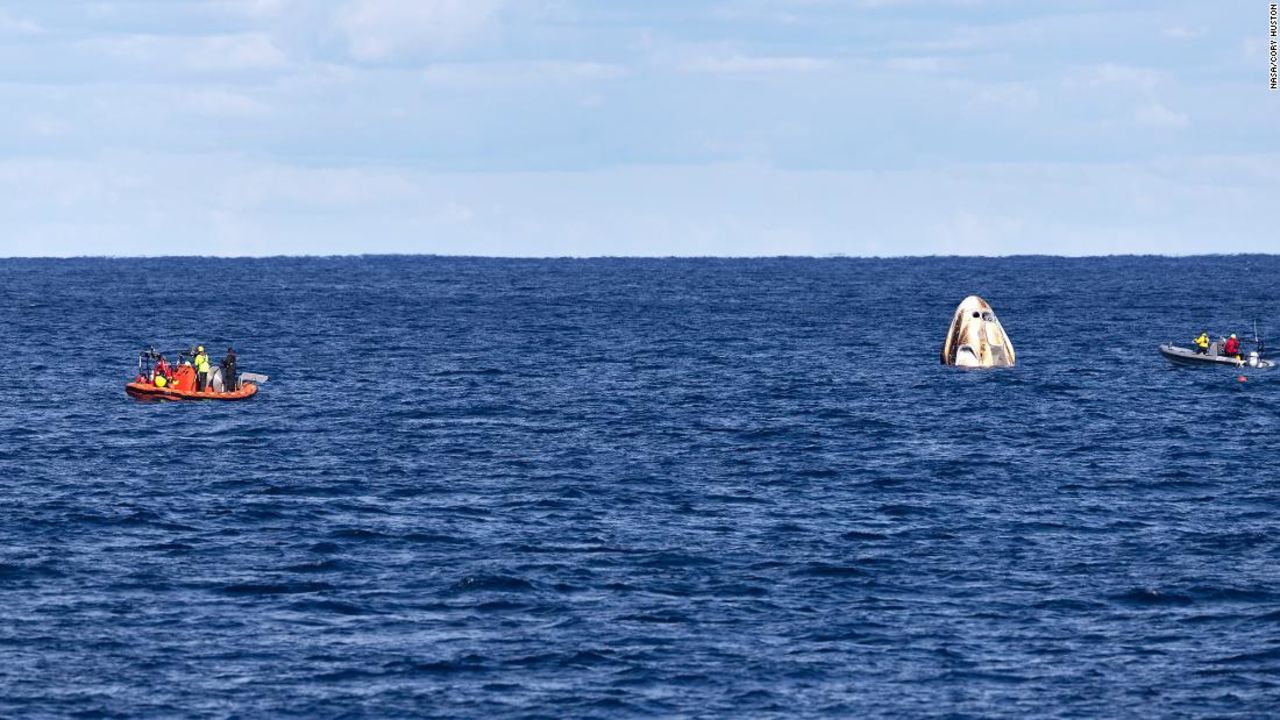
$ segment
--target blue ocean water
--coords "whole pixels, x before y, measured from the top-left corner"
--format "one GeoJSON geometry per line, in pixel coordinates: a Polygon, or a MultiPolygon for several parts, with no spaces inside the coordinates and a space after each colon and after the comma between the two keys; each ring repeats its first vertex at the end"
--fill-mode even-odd
{"type": "Polygon", "coordinates": [[[1268,717],[1280,706],[1280,493],[1276,483],[1280,372],[1171,368],[1155,351],[1161,341],[1188,342],[1197,331],[1245,332],[1251,319],[1280,332],[1280,256],[1066,259],[501,260],[388,257],[321,259],[0,260],[0,716],[228,717],[1268,717]],[[141,347],[183,348],[200,341],[215,352],[234,342],[243,368],[272,376],[248,403],[142,404],[122,392],[141,347]],[[956,304],[971,292],[990,300],[1017,347],[1019,367],[969,372],[938,365],[939,347],[956,304]]]}

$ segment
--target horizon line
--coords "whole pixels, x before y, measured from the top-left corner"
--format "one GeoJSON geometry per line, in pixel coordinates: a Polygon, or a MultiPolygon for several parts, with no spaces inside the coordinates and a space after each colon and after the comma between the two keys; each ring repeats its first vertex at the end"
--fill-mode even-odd
{"type": "Polygon", "coordinates": [[[1119,253],[1084,255],[1073,255],[1042,253],[1020,253],[989,255],[932,254],[926,255],[859,255],[838,253],[819,255],[520,255],[476,255],[441,253],[343,253],[321,254],[223,255],[86,255],[12,256],[0,255],[0,261],[20,260],[37,261],[110,260],[216,260],[337,259],[422,258],[481,260],[519,260],[532,261],[565,260],[585,261],[594,260],[900,260],[923,259],[1001,259],[1044,258],[1072,260],[1127,258],[1191,259],[1200,258],[1249,257],[1280,257],[1280,252],[1251,252],[1246,253],[1119,253]]]}

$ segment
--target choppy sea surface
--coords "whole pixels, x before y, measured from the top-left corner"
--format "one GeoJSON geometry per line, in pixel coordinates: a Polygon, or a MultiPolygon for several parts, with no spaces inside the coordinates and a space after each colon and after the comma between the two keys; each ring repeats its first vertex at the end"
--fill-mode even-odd
{"type": "Polygon", "coordinates": [[[1280,331],[1280,256],[1066,259],[493,260],[408,257],[313,259],[0,260],[0,716],[255,718],[466,717],[1273,717],[1280,706],[1280,372],[1171,368],[1155,346],[1210,332],[1280,331]],[[143,404],[122,391],[142,347],[176,350],[201,341],[219,357],[234,342],[242,368],[272,377],[248,403],[143,404]],[[971,292],[991,301],[1020,354],[1016,369],[968,372],[939,366],[938,352],[954,307],[971,292]]]}

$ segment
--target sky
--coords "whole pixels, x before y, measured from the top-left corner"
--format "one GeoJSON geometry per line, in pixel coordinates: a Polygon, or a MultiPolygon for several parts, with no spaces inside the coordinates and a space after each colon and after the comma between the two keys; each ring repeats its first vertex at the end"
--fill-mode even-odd
{"type": "Polygon", "coordinates": [[[0,256],[273,255],[392,253],[511,256],[848,256],[1280,252],[1280,91],[1270,90],[1269,3],[1256,0],[1137,2],[1092,0],[10,0],[0,3],[0,256]]]}

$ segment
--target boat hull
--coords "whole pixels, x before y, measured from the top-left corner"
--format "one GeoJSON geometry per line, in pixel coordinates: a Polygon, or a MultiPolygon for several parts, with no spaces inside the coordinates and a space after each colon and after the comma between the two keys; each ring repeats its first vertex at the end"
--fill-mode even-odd
{"type": "MultiPolygon", "coordinates": [[[[1187,366],[1212,366],[1236,368],[1242,368],[1255,367],[1248,364],[1247,357],[1244,362],[1240,362],[1231,357],[1220,355],[1201,354],[1189,349],[1167,344],[1159,347],[1161,355],[1176,365],[1187,366]]],[[[1275,367],[1275,361],[1264,359],[1259,359],[1256,368],[1265,369],[1275,367]]]]}
{"type": "Polygon", "coordinates": [[[178,390],[171,388],[160,388],[148,383],[133,382],[126,385],[125,390],[128,395],[137,399],[155,401],[225,401],[244,400],[253,397],[257,391],[256,383],[243,382],[240,389],[232,392],[221,392],[207,391],[203,392],[178,390]]]}

